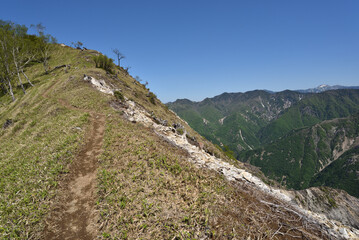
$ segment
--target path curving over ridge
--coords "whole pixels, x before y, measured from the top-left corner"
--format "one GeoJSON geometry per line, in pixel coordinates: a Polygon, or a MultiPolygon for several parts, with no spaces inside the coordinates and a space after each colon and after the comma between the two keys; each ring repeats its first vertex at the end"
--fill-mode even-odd
{"type": "MultiPolygon", "coordinates": [[[[69,109],[89,113],[89,129],[85,136],[84,143],[79,152],[69,167],[69,173],[60,181],[57,196],[52,206],[50,206],[50,210],[46,219],[46,226],[43,235],[43,239],[59,239],[63,240],[72,239],[95,239],[97,235],[97,215],[95,207],[96,197],[96,177],[98,166],[97,158],[101,153],[104,134],[106,117],[102,114],[82,109],[76,108],[63,99],[58,99],[59,104],[69,109]]],[[[45,98],[49,98],[48,94],[54,87],[57,83],[56,82],[46,90],[42,96],[45,98]]]]}

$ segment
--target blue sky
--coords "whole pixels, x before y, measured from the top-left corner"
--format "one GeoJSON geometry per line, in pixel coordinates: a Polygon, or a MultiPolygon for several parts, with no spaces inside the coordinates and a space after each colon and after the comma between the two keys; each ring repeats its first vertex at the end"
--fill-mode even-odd
{"type": "Polygon", "coordinates": [[[1,2],[0,19],[27,25],[41,23],[46,26],[47,32],[55,36],[59,42],[67,44],[78,41],[83,42],[85,47],[98,50],[114,58],[111,49],[116,47],[126,56],[121,65],[130,67],[131,74],[149,82],[149,88],[164,102],[173,101],[179,98],[186,98],[197,101],[226,92],[243,92],[256,89],[266,89],[274,91],[311,88],[322,84],[359,85],[359,0],[239,0],[235,1],[187,0],[176,1],[166,0],[70,1],[11,0],[1,2]]]}

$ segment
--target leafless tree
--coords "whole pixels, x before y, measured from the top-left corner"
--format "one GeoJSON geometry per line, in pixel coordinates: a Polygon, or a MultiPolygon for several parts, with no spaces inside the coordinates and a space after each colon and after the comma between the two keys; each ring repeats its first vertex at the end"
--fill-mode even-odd
{"type": "Polygon", "coordinates": [[[137,81],[140,83],[142,82],[142,79],[138,76],[136,76],[135,79],[137,81]]]}
{"type": "Polygon", "coordinates": [[[132,67],[126,67],[124,68],[123,68],[125,72],[125,75],[129,75],[129,69],[132,67]]]}
{"type": "Polygon", "coordinates": [[[116,56],[118,60],[118,66],[120,66],[120,60],[125,58],[125,57],[118,49],[114,49],[112,50],[113,52],[116,56]]]}
{"type": "Polygon", "coordinates": [[[72,45],[77,49],[81,49],[83,45],[83,43],[79,41],[77,42],[72,42],[72,45]]]}
{"type": "Polygon", "coordinates": [[[42,57],[43,66],[45,71],[45,74],[48,74],[49,65],[48,63],[50,56],[51,51],[53,46],[52,43],[56,43],[56,38],[55,38],[49,34],[44,35],[45,28],[41,23],[34,26],[35,25],[31,25],[31,27],[35,27],[38,33],[40,40],[38,48],[40,53],[42,57]]]}

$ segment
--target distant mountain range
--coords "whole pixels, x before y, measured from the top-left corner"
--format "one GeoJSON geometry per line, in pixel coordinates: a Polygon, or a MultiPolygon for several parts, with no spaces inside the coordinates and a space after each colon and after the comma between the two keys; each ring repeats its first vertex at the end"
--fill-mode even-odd
{"type": "Polygon", "coordinates": [[[250,163],[259,167],[269,177],[291,188],[302,189],[312,186],[324,185],[343,189],[355,196],[359,197],[358,184],[359,186],[359,155],[357,149],[359,145],[359,87],[351,87],[322,85],[317,88],[296,91],[270,92],[263,90],[257,90],[244,93],[225,93],[211,98],[207,98],[200,102],[194,102],[184,99],[169,103],[168,107],[173,110],[184,119],[197,131],[208,139],[222,148],[228,155],[241,161],[250,163]]]}
{"type": "Polygon", "coordinates": [[[319,93],[330,90],[347,89],[359,89],[359,86],[346,86],[336,85],[332,86],[324,84],[322,84],[315,88],[311,88],[302,90],[295,90],[295,91],[303,93],[319,93]]]}

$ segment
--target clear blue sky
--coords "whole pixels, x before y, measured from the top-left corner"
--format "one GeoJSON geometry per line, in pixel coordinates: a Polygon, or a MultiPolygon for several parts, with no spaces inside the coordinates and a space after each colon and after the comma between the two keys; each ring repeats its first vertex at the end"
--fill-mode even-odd
{"type": "Polygon", "coordinates": [[[162,0],[70,1],[10,0],[1,2],[0,19],[7,20],[26,25],[41,23],[46,26],[48,32],[65,44],[78,41],[83,42],[85,47],[98,50],[114,58],[111,49],[116,47],[127,57],[122,62],[124,66],[131,66],[130,73],[134,76],[138,75],[145,81],[149,81],[149,87],[163,102],[172,101],[178,98],[186,98],[197,101],[226,92],[242,92],[255,89],[266,89],[276,91],[288,89],[301,89],[315,87],[321,84],[359,85],[359,0],[235,0],[231,1],[193,0],[162,0]]]}

